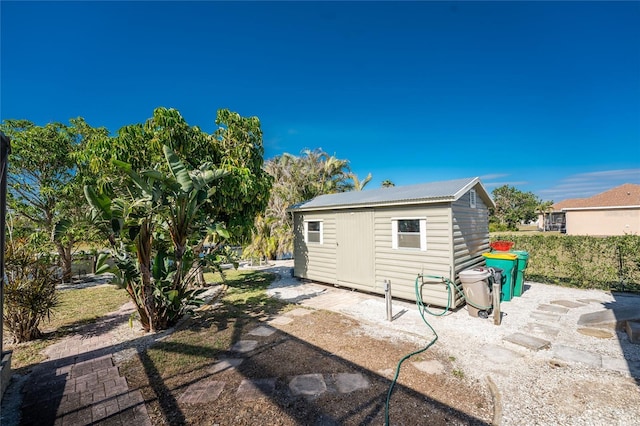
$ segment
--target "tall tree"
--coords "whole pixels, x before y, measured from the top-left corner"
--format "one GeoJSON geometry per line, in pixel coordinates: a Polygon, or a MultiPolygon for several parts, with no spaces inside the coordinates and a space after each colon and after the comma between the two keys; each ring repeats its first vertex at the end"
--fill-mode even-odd
{"type": "MultiPolygon", "coordinates": [[[[212,202],[205,207],[211,208],[210,214],[214,214],[227,225],[235,242],[250,235],[255,217],[263,213],[267,206],[273,179],[264,168],[264,151],[260,121],[257,117],[243,117],[238,114],[227,109],[222,109],[217,112],[216,124],[218,128],[213,134],[214,145],[218,149],[219,162],[215,162],[217,157],[205,158],[206,161],[211,161],[226,172],[218,189],[212,196],[212,202]]],[[[193,156],[197,158],[197,151],[193,156]]]]}
{"type": "Polygon", "coordinates": [[[77,242],[83,239],[87,231],[85,218],[88,212],[88,205],[77,200],[83,200],[81,184],[75,159],[75,153],[89,140],[104,138],[109,133],[103,128],[92,128],[82,118],[70,119],[70,125],[59,123],[49,123],[44,126],[39,126],[27,120],[5,120],[0,128],[12,138],[12,153],[9,159],[9,169],[8,180],[10,209],[13,213],[26,218],[33,223],[36,232],[46,232],[60,259],[64,280],[70,280],[73,249],[77,242]]]}
{"type": "MultiPolygon", "coordinates": [[[[212,168],[212,164],[208,162],[193,170],[180,160],[173,150],[165,145],[163,149],[170,174],[156,170],[134,171],[129,164],[115,160],[114,164],[130,177],[135,184],[118,194],[111,195],[95,187],[85,186],[85,195],[108,231],[121,284],[126,288],[136,306],[145,331],[155,331],[173,325],[191,305],[197,304],[197,292],[190,288],[195,280],[193,265],[199,261],[192,248],[205,238],[204,229],[209,223],[199,209],[209,201],[209,193],[215,190],[214,181],[225,175],[222,170],[212,168]]],[[[220,234],[227,236],[221,229],[220,234]]]]}
{"type": "MultiPolygon", "coordinates": [[[[205,162],[210,162],[225,172],[221,182],[216,185],[217,190],[210,195],[210,201],[201,207],[201,213],[216,223],[224,223],[230,234],[231,241],[237,244],[249,238],[255,217],[266,210],[272,179],[263,168],[264,152],[260,122],[257,117],[244,117],[227,109],[218,109],[216,119],[217,129],[210,135],[204,132],[197,126],[190,126],[176,109],[158,107],[145,123],[126,126],[120,129],[117,136],[110,140],[92,140],[83,154],[84,175],[91,177],[84,182],[90,185],[94,183],[99,187],[126,188],[132,185],[130,178],[118,171],[112,160],[122,161],[131,165],[133,170],[142,170],[156,168],[162,171],[168,170],[163,158],[162,146],[166,145],[174,151],[178,157],[193,169],[205,162]]],[[[193,249],[198,253],[202,251],[204,243],[222,243],[219,239],[209,238],[193,249]]],[[[201,268],[197,275],[200,284],[205,284],[201,268]]]]}
{"type": "Polygon", "coordinates": [[[299,157],[286,153],[269,160],[265,164],[265,170],[272,176],[274,181],[265,215],[258,218],[255,225],[251,244],[246,247],[246,252],[253,255],[272,259],[280,255],[293,252],[293,236],[291,219],[286,210],[293,204],[308,200],[320,195],[332,193],[349,191],[354,187],[347,160],[339,159],[326,153],[320,149],[303,151],[299,157]]]}
{"type": "Polygon", "coordinates": [[[142,325],[148,330],[164,328],[192,304],[194,294],[189,288],[201,274],[201,259],[216,261],[215,255],[201,257],[200,253],[207,238],[219,248],[224,241],[249,233],[256,215],[265,209],[272,180],[262,168],[263,158],[262,135],[259,121],[256,117],[245,118],[227,110],[218,110],[218,130],[210,135],[187,123],[176,109],[157,108],[147,122],[123,127],[111,141],[93,140],[83,153],[83,168],[87,168],[86,195],[102,219],[101,226],[109,234],[122,282],[137,305],[142,325]]]}
{"type": "Polygon", "coordinates": [[[325,152],[321,149],[311,150],[307,149],[302,151],[301,157],[289,157],[295,161],[289,162],[293,167],[293,177],[296,184],[300,185],[300,193],[301,201],[311,199],[319,195],[340,192],[344,192],[353,189],[353,185],[350,181],[348,160],[339,159],[325,152]]]}
{"type": "Polygon", "coordinates": [[[173,150],[180,159],[192,168],[196,168],[203,163],[210,162],[226,172],[216,192],[211,195],[211,202],[202,207],[207,215],[225,223],[235,238],[249,235],[256,215],[265,210],[268,200],[272,179],[264,169],[264,150],[260,122],[257,117],[244,117],[227,109],[218,109],[216,121],[217,128],[211,136],[196,126],[190,126],[176,109],[160,107],[154,110],[153,116],[144,123],[125,126],[119,130],[116,138],[91,140],[83,154],[82,166],[90,178],[85,180],[86,184],[96,184],[100,187],[129,187],[132,183],[128,176],[122,174],[114,164],[113,160],[127,162],[134,171],[155,168],[168,172],[162,152],[163,144],[173,150]]]}
{"type": "Polygon", "coordinates": [[[523,192],[509,185],[504,185],[494,189],[492,193],[496,207],[490,209],[490,222],[505,225],[509,230],[517,230],[517,224],[527,222],[537,218],[537,208],[541,202],[539,198],[531,192],[523,192]]]}

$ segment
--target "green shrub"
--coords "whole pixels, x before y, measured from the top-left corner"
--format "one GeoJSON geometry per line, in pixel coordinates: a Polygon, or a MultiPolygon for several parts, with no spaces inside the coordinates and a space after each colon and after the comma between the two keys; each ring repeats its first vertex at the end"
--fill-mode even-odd
{"type": "Polygon", "coordinates": [[[3,322],[12,335],[15,343],[20,343],[40,338],[42,334],[39,328],[40,323],[45,317],[49,318],[53,308],[59,303],[55,287],[58,281],[54,274],[55,266],[48,257],[39,255],[33,247],[23,240],[14,241],[7,245],[5,261],[7,280],[4,289],[4,303],[3,322]]]}
{"type": "Polygon", "coordinates": [[[490,221],[489,226],[489,232],[501,232],[508,231],[510,230],[508,225],[495,222],[491,223],[490,221]]]}
{"type": "Polygon", "coordinates": [[[525,250],[530,254],[525,275],[527,280],[575,287],[627,291],[640,291],[640,235],[611,236],[607,237],[577,236],[555,234],[511,234],[507,235],[492,236],[491,240],[509,240],[515,243],[513,250],[525,250]]]}

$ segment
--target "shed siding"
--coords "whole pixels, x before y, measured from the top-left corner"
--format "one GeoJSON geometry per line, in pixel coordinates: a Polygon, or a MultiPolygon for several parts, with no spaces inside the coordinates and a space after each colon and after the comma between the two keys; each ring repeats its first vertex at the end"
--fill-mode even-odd
{"type": "Polygon", "coordinates": [[[332,211],[324,211],[320,212],[316,212],[294,213],[294,275],[301,278],[316,280],[322,282],[336,284],[336,213],[332,211]],[[323,243],[305,243],[304,238],[304,221],[322,221],[323,227],[323,243]]]}
{"type": "Polygon", "coordinates": [[[452,226],[454,248],[453,253],[453,263],[455,266],[455,276],[459,285],[458,275],[460,271],[475,267],[480,265],[484,265],[484,259],[482,253],[489,251],[488,208],[481,198],[477,197],[476,204],[476,208],[470,208],[470,197],[468,192],[452,204],[453,228],[452,226]]]}
{"type": "MultiPolygon", "coordinates": [[[[374,221],[375,235],[375,292],[384,293],[384,280],[390,280],[393,297],[415,300],[415,281],[419,274],[426,274],[450,277],[451,255],[452,244],[451,235],[451,219],[449,203],[424,206],[393,207],[376,209],[374,221]],[[392,249],[392,219],[403,218],[426,218],[426,251],[407,249],[392,249]]],[[[447,306],[447,294],[445,285],[440,286],[429,286],[428,291],[423,292],[423,298],[425,303],[441,306],[447,306]]]]}
{"type": "MultiPolygon", "coordinates": [[[[482,253],[489,250],[488,208],[481,197],[476,197],[476,208],[470,208],[470,195],[467,193],[453,203],[446,202],[406,206],[382,206],[373,208],[373,259],[373,277],[370,287],[363,283],[340,283],[337,259],[338,253],[337,221],[339,216],[363,210],[359,209],[342,209],[315,211],[294,212],[294,276],[331,284],[341,284],[383,294],[385,280],[391,281],[392,297],[415,300],[415,282],[420,274],[444,277],[459,282],[458,275],[460,271],[484,264],[482,253]],[[414,249],[393,249],[393,239],[392,220],[401,218],[426,219],[426,250],[414,249]],[[320,220],[323,224],[323,244],[304,243],[304,224],[305,220],[320,220]]],[[[464,302],[455,291],[450,301],[446,285],[438,280],[423,280],[429,283],[421,286],[423,302],[437,306],[458,306],[464,302]]]]}

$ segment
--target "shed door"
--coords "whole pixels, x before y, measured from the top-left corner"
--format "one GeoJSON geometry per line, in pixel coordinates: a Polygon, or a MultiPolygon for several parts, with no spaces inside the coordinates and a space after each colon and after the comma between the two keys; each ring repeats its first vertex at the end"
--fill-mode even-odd
{"type": "Polygon", "coordinates": [[[351,285],[359,288],[364,287],[373,289],[374,285],[374,237],[373,210],[364,211],[338,213],[336,220],[337,264],[336,273],[337,282],[351,285]]]}

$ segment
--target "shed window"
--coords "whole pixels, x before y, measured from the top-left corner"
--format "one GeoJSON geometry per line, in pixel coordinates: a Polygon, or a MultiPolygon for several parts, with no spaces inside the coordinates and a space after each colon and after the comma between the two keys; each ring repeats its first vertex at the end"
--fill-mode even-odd
{"type": "Polygon", "coordinates": [[[404,218],[400,219],[392,219],[393,249],[418,249],[423,251],[426,250],[426,219],[416,218],[404,218]]]}
{"type": "Polygon", "coordinates": [[[316,243],[323,244],[323,225],[322,221],[304,221],[305,231],[305,243],[316,243]]]}
{"type": "Polygon", "coordinates": [[[470,208],[476,208],[476,193],[475,189],[471,189],[469,194],[470,196],[470,208]]]}

